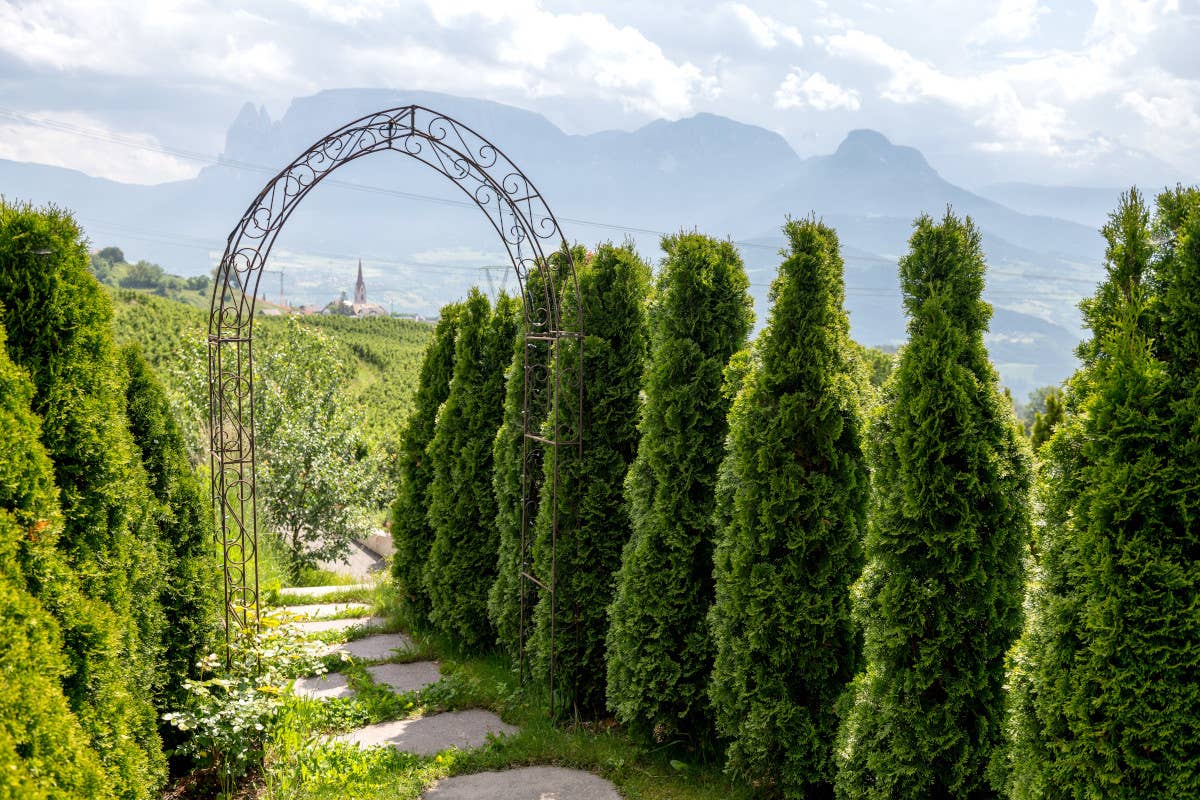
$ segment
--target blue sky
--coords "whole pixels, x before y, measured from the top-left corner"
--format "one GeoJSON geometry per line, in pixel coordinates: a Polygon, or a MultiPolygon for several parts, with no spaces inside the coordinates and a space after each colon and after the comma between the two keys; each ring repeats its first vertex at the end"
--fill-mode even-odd
{"type": "Polygon", "coordinates": [[[894,141],[919,147],[945,176],[972,187],[1002,180],[1101,186],[1200,179],[1200,0],[1100,0],[1094,3],[1003,0],[996,2],[785,2],[779,0],[703,3],[633,0],[304,0],[251,3],[187,2],[120,3],[89,0],[0,1],[0,158],[52,163],[119,180],[149,183],[188,177],[201,165],[154,149],[160,146],[216,155],[222,148],[226,128],[245,101],[263,105],[277,118],[292,98],[329,88],[374,87],[435,90],[492,99],[538,111],[569,132],[634,128],[650,120],[713,112],[779,131],[802,156],[830,152],[849,129],[868,127],[882,131],[894,141]]]}

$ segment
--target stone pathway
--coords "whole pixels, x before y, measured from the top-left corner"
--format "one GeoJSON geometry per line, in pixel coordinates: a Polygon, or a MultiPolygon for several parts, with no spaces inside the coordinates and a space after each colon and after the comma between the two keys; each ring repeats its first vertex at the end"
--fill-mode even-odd
{"type": "Polygon", "coordinates": [[[340,631],[358,627],[380,627],[387,621],[382,617],[373,616],[369,617],[346,618],[340,619],[319,619],[287,623],[292,627],[305,633],[316,633],[330,631],[340,631]]]}
{"type": "MultiPolygon", "coordinates": [[[[421,795],[422,800],[621,800],[611,783],[587,772],[554,767],[530,767],[455,777],[440,781],[421,795]]],[[[520,729],[502,721],[495,713],[480,709],[468,709],[411,719],[382,722],[330,738],[363,746],[391,745],[400,751],[423,756],[432,756],[450,748],[469,749],[485,745],[491,736],[516,735],[520,729]]],[[[328,617],[371,608],[364,603],[325,603],[289,606],[285,609],[307,619],[288,624],[307,633],[382,625],[386,620],[377,616],[335,619],[328,617]]],[[[417,691],[440,681],[439,663],[432,661],[405,663],[380,663],[366,667],[373,681],[398,693],[417,691]]],[[[384,661],[414,650],[414,642],[402,633],[377,634],[329,647],[327,654],[343,653],[359,661],[384,661]]],[[[353,697],[355,693],[342,673],[333,673],[323,676],[298,679],[293,686],[297,695],[321,700],[353,697]]],[[[323,596],[354,588],[367,588],[369,583],[351,587],[341,586],[281,589],[280,596],[323,596]]]]}
{"type": "Polygon", "coordinates": [[[321,597],[346,591],[365,590],[375,589],[376,583],[357,583],[344,585],[305,587],[283,587],[278,592],[281,597],[321,597]]]}
{"type": "Polygon", "coordinates": [[[289,606],[285,609],[288,613],[312,619],[324,618],[342,614],[352,611],[369,611],[371,607],[368,603],[351,602],[349,603],[334,603],[312,604],[289,606]]]}
{"type": "Polygon", "coordinates": [[[486,744],[489,734],[516,734],[520,729],[503,722],[495,713],[478,709],[448,712],[420,718],[379,723],[333,737],[335,740],[354,743],[363,746],[390,744],[402,751],[430,757],[451,747],[463,749],[475,748],[486,744]]]}
{"type": "Polygon", "coordinates": [[[322,676],[302,678],[295,681],[293,690],[296,695],[321,700],[328,699],[353,697],[356,693],[348,684],[346,676],[340,673],[331,673],[322,676]]]}
{"type": "Polygon", "coordinates": [[[556,767],[526,767],[512,770],[487,772],[449,778],[440,781],[420,796],[423,800],[620,800],[620,796],[610,782],[587,772],[556,767]]]}
{"type": "Polygon", "coordinates": [[[427,661],[402,664],[386,663],[366,668],[376,684],[385,685],[397,693],[402,693],[418,691],[439,682],[441,676],[438,662],[427,661]]]}

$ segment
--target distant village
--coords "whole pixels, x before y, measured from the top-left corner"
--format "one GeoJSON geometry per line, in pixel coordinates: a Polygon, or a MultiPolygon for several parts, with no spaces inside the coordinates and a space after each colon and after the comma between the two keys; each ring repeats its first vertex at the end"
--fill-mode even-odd
{"type": "MultiPolygon", "coordinates": [[[[381,305],[367,300],[366,289],[361,258],[358,262],[358,268],[353,299],[348,299],[344,291],[340,297],[323,306],[313,304],[291,307],[282,302],[282,297],[278,306],[261,308],[258,313],[262,316],[283,316],[289,314],[313,315],[317,314],[342,316],[356,318],[385,317],[389,316],[423,322],[436,322],[436,318],[431,318],[415,313],[391,313],[381,305]]],[[[262,300],[268,299],[263,295],[262,300]]]]}

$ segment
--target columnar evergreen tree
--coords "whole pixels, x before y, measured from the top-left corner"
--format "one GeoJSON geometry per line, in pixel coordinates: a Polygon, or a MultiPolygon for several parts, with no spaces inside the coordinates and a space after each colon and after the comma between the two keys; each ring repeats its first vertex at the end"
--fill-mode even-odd
{"type": "Polygon", "coordinates": [[[709,690],[719,733],[728,740],[727,769],[740,780],[776,788],[789,798],[831,796],[834,776],[833,746],[837,727],[835,703],[857,670],[859,643],[851,616],[850,587],[862,572],[868,481],[862,408],[868,378],[849,334],[849,320],[844,309],[843,268],[835,232],[817,221],[790,221],[783,227],[790,245],[771,291],[773,304],[767,325],[754,346],[750,368],[731,410],[727,454],[722,469],[718,534],[715,561],[716,601],[709,618],[717,652],[709,690]]]}
{"type": "Polygon", "coordinates": [[[157,538],[165,571],[160,585],[156,587],[158,600],[170,625],[165,628],[155,676],[154,697],[157,708],[176,708],[183,701],[182,684],[185,678],[198,678],[196,665],[212,648],[217,610],[215,563],[212,552],[212,517],[206,488],[190,465],[186,443],[173,415],[166,393],[135,345],[122,348],[127,375],[126,398],[130,430],[137,445],[153,497],[152,518],[157,528],[157,538]]]}
{"type": "Polygon", "coordinates": [[[438,411],[448,394],[453,370],[455,345],[460,307],[457,303],[442,307],[434,333],[422,360],[413,410],[406,423],[401,439],[398,461],[399,483],[397,496],[390,509],[391,536],[396,549],[392,564],[392,572],[397,585],[415,611],[414,618],[419,622],[429,613],[429,600],[423,578],[425,566],[433,539],[433,532],[427,519],[428,491],[434,470],[425,450],[433,438],[438,411]]]}
{"type": "Polygon", "coordinates": [[[1200,500],[1195,432],[1200,426],[1194,390],[1200,377],[1200,325],[1194,312],[1200,287],[1200,194],[1181,191],[1161,195],[1155,226],[1138,192],[1131,191],[1102,231],[1108,242],[1106,279],[1082,308],[1094,337],[1079,348],[1084,364],[1069,383],[1067,419],[1044,447],[1040,491],[1046,521],[1035,544],[1037,565],[1030,591],[1028,622],[1011,659],[1009,792],[1014,799],[1071,800],[1094,797],[1163,799],[1196,795],[1200,788],[1200,758],[1195,747],[1200,704],[1200,622],[1192,608],[1200,590],[1200,564],[1194,525],[1200,500]]]}
{"type": "Polygon", "coordinates": [[[52,562],[58,578],[64,567],[54,545],[62,527],[50,461],[40,443],[40,422],[30,409],[33,387],[24,371],[15,366],[6,353],[4,328],[0,324],[0,429],[5,433],[0,438],[0,677],[0,797],[28,800],[113,797],[97,754],[90,749],[90,739],[69,707],[60,681],[69,670],[59,625],[31,591],[46,574],[45,562],[52,562]]]}
{"type": "Polygon", "coordinates": [[[1030,433],[1030,442],[1032,449],[1036,452],[1052,435],[1056,427],[1062,422],[1065,412],[1062,389],[1054,388],[1045,397],[1045,411],[1036,411],[1030,433]]]}
{"type": "Polygon", "coordinates": [[[493,443],[503,415],[505,366],[509,363],[520,322],[519,302],[502,295],[493,314],[486,296],[474,288],[462,308],[455,348],[454,370],[447,399],[438,413],[434,436],[427,450],[434,474],[429,489],[428,521],[434,533],[424,577],[431,602],[430,622],[466,650],[481,651],[494,640],[487,618],[487,595],[497,573],[498,536],[495,525],[496,503],[492,485],[493,443]]]}
{"type": "MultiPolygon", "coordinates": [[[[503,417],[493,445],[493,489],[496,501],[496,526],[498,533],[497,573],[488,595],[488,617],[496,632],[497,642],[505,653],[514,660],[519,657],[521,642],[521,599],[528,603],[527,612],[531,611],[534,598],[529,585],[521,581],[521,539],[523,514],[536,515],[541,484],[541,471],[536,470],[526,477],[524,460],[528,452],[535,460],[541,456],[541,446],[525,440],[524,416],[527,412],[531,429],[535,431],[545,415],[551,387],[545,378],[549,365],[550,342],[526,340],[523,335],[514,336],[512,360],[505,377],[505,395],[503,417]],[[529,483],[523,510],[522,503],[526,478],[529,483]]],[[[523,289],[527,314],[545,304],[545,282],[540,268],[527,273],[523,289]]]]}
{"type": "MultiPolygon", "coordinates": [[[[630,535],[630,523],[623,495],[624,480],[637,451],[641,382],[648,343],[644,302],[650,286],[650,270],[630,245],[600,244],[590,261],[577,260],[579,291],[565,294],[564,317],[572,325],[582,312],[584,338],[581,363],[578,340],[565,340],[560,346],[557,367],[572,390],[576,376],[583,375],[582,411],[574,407],[579,401],[565,396],[560,402],[560,425],[570,438],[581,424],[584,444],[581,458],[571,446],[558,449],[558,490],[553,642],[557,699],[580,715],[593,716],[603,712],[605,703],[605,641],[613,584],[623,548],[630,535]]],[[[535,610],[535,633],[530,645],[535,674],[549,680],[551,640],[551,596],[542,592],[535,610]]],[[[549,577],[554,504],[542,502],[536,524],[533,559],[536,574],[549,577]]],[[[544,481],[550,480],[554,462],[546,459],[544,481]]]]}
{"type": "Polygon", "coordinates": [[[742,349],[754,318],[743,264],[732,244],[694,233],[684,233],[663,238],[665,257],[649,311],[650,347],[644,381],[645,400],[637,454],[625,484],[633,533],[622,554],[607,636],[607,700],[618,719],[644,735],[672,736],[678,733],[704,739],[709,728],[706,689],[712,654],[705,617],[714,599],[712,574],[714,490],[726,433],[729,396],[722,392],[724,370],[732,355],[742,349]]]}
{"type": "Polygon", "coordinates": [[[43,211],[0,203],[0,295],[9,356],[28,371],[36,389],[33,410],[43,418],[42,443],[52,460],[65,523],[58,545],[78,583],[45,581],[34,592],[60,621],[70,668],[63,681],[67,697],[103,762],[115,795],[132,798],[150,797],[165,776],[165,764],[150,696],[136,688],[152,686],[164,616],[156,600],[161,571],[156,531],[149,519],[150,498],[146,477],[127,426],[123,370],[111,331],[111,304],[88,270],[88,256],[81,233],[69,214],[52,209],[43,211]]]}
{"type": "Polygon", "coordinates": [[[856,614],[865,631],[865,669],[853,683],[851,705],[839,733],[837,791],[841,799],[991,798],[986,769],[1002,742],[1004,655],[1021,629],[1022,553],[1028,536],[1031,458],[1008,401],[1000,392],[983,343],[991,308],[981,300],[985,268],[978,229],[948,213],[939,224],[928,217],[919,218],[899,270],[910,335],[870,433],[869,451],[873,463],[871,513],[865,547],[867,564],[856,590],[856,614]]]}

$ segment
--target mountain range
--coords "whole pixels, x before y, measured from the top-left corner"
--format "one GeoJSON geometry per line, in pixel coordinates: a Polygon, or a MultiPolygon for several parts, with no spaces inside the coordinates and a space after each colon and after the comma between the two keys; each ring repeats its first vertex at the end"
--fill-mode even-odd
{"type": "MultiPolygon", "coordinates": [[[[712,114],[652,122],[637,130],[569,135],[536,113],[488,101],[426,92],[346,88],[295,99],[280,120],[247,103],[230,126],[222,155],[192,179],[148,186],[123,184],[56,167],[0,160],[0,192],[9,198],[66,206],[76,212],[95,246],[120,245],[130,256],[158,262],[171,272],[187,275],[210,271],[219,259],[228,233],[267,179],[324,134],[366,113],[417,102],[463,121],[501,147],[540,187],[570,239],[587,244],[629,237],[652,262],[659,257],[659,233],[691,228],[735,240],[746,262],[761,324],[783,241],[779,228],[788,216],[818,215],[838,230],[846,265],[847,302],[855,338],[867,345],[895,345],[905,338],[895,262],[905,250],[915,216],[952,210],[972,217],[981,230],[989,264],[987,300],[996,308],[987,344],[1003,379],[1018,398],[1038,386],[1059,382],[1075,368],[1073,350],[1081,334],[1076,304],[1102,274],[1103,241],[1096,230],[1118,199],[1118,190],[1000,184],[973,191],[944,180],[918,150],[894,144],[876,130],[852,130],[833,154],[803,158],[777,133],[712,114]]],[[[337,185],[320,185],[288,221],[273,254],[263,286],[274,300],[280,285],[288,302],[326,302],[352,286],[357,259],[362,258],[370,298],[400,311],[431,313],[475,283],[511,287],[494,232],[476,209],[452,202],[458,190],[440,176],[403,159],[375,157],[339,168],[337,185]]]]}

